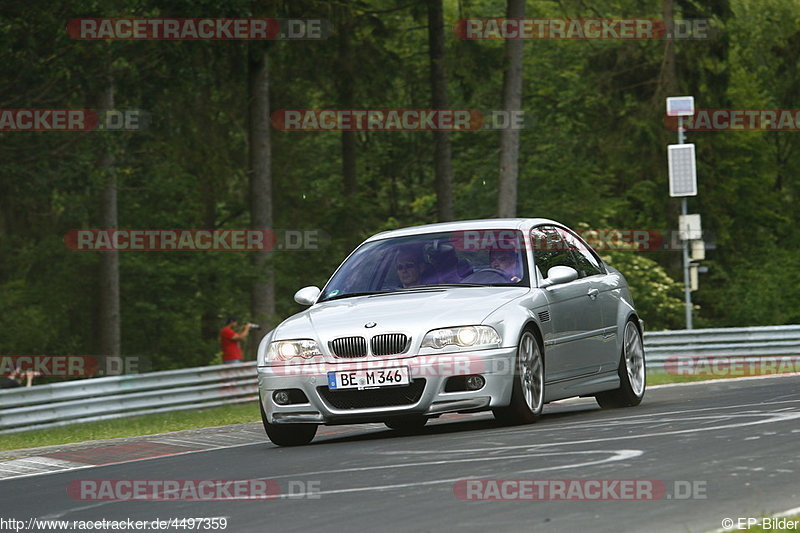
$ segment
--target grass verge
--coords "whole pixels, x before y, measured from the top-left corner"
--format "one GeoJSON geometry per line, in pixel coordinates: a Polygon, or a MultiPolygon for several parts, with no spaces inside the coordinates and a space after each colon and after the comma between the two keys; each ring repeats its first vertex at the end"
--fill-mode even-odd
{"type": "Polygon", "coordinates": [[[796,374],[793,372],[772,373],[770,372],[758,373],[743,375],[733,375],[729,373],[722,373],[719,375],[709,374],[711,375],[675,375],[662,372],[647,373],[647,385],[657,385],[675,383],[679,383],[703,381],[707,381],[711,380],[763,376],[775,376],[785,374],[796,374]]]}
{"type": "Polygon", "coordinates": [[[260,416],[257,401],[238,404],[202,409],[163,413],[88,423],[8,434],[0,436],[0,450],[7,450],[72,443],[93,440],[147,435],[181,430],[260,421],[260,416]]]}

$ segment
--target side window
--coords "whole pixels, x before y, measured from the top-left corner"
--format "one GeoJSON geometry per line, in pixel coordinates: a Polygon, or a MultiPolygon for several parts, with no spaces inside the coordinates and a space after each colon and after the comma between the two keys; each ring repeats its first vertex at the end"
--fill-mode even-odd
{"type": "Polygon", "coordinates": [[[579,265],[556,227],[550,226],[540,226],[531,230],[531,242],[534,254],[534,262],[543,278],[547,276],[549,269],[555,266],[568,266],[580,271],[579,265]]]}
{"type": "Polygon", "coordinates": [[[567,245],[574,255],[577,265],[576,269],[579,273],[579,277],[585,277],[602,274],[603,270],[599,261],[584,241],[570,232],[560,229],[558,229],[567,245]]]}

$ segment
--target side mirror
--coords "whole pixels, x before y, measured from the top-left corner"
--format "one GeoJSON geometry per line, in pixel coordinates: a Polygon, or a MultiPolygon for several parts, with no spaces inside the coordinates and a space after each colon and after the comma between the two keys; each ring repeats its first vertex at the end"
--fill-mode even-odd
{"type": "Polygon", "coordinates": [[[312,305],[316,300],[320,293],[320,289],[315,286],[309,286],[301,289],[296,292],[294,296],[294,300],[299,304],[304,305],[312,305]]]}
{"type": "Polygon", "coordinates": [[[548,270],[547,278],[543,280],[540,285],[541,288],[546,288],[555,285],[566,283],[574,280],[578,278],[578,273],[574,268],[566,266],[554,266],[548,270]]]}

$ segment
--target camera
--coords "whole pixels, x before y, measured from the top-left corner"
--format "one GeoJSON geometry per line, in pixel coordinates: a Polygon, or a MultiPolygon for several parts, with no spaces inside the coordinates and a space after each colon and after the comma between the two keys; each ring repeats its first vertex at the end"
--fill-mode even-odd
{"type": "Polygon", "coordinates": [[[256,330],[261,329],[261,326],[258,324],[252,323],[248,323],[251,329],[255,329],[256,330]]]}

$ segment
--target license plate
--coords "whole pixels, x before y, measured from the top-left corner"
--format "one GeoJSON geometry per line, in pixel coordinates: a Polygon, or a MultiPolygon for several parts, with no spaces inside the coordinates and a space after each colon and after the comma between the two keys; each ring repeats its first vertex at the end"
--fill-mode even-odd
{"type": "Polygon", "coordinates": [[[396,367],[394,368],[371,369],[361,370],[328,372],[328,384],[330,390],[356,389],[379,388],[410,384],[410,380],[408,367],[396,367]]]}

